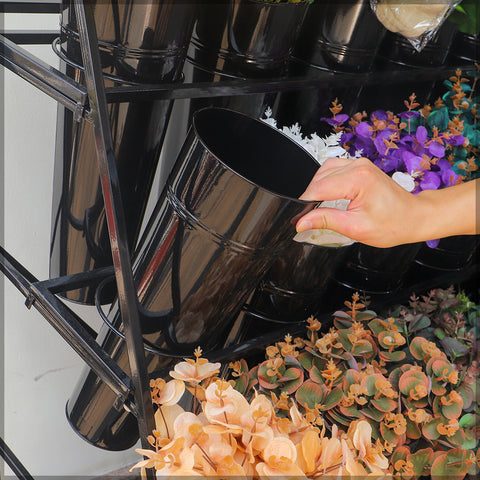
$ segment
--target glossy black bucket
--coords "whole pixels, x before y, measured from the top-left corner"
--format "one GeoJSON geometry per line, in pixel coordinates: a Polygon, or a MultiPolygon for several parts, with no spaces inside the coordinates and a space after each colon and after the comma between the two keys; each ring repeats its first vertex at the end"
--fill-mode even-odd
{"type": "MultiPolygon", "coordinates": [[[[222,346],[239,311],[275,259],[294,238],[296,217],[314,207],[314,203],[297,200],[319,167],[310,155],[282,133],[260,121],[227,109],[208,108],[195,113],[193,123],[173,170],[151,217],[134,256],[133,273],[136,284],[144,339],[161,351],[162,355],[147,354],[148,371],[152,375],[172,365],[172,355],[190,355],[197,346],[201,345],[208,359],[208,351],[222,346]]],[[[87,440],[100,447],[119,450],[130,447],[137,439],[136,422],[129,413],[114,409],[115,395],[90,371],[86,371],[68,405],[67,412],[72,426],[87,440]]],[[[125,371],[129,371],[126,345],[107,326],[99,333],[99,341],[125,371]]],[[[114,325],[121,326],[118,309],[114,306],[109,316],[114,325]]]]}
{"type": "Polygon", "coordinates": [[[449,53],[449,63],[453,66],[458,66],[480,61],[480,33],[474,34],[468,34],[456,30],[449,53]]]}
{"type": "Polygon", "coordinates": [[[444,93],[443,79],[437,83],[431,80],[421,80],[421,69],[439,67],[446,65],[455,32],[455,26],[446,20],[437,32],[421,51],[417,52],[407,39],[400,34],[388,32],[383,39],[375,62],[375,70],[382,71],[411,70],[411,80],[395,85],[395,96],[391,92],[391,86],[384,85],[368,87],[363,94],[359,106],[361,110],[373,111],[377,109],[386,110],[391,110],[397,113],[405,109],[404,101],[408,99],[411,94],[415,93],[417,100],[422,106],[427,103],[432,103],[444,93]]]}
{"type": "Polygon", "coordinates": [[[426,245],[421,248],[416,257],[415,262],[425,267],[439,271],[456,271],[461,270],[469,266],[473,263],[474,257],[477,250],[480,245],[480,236],[469,235],[463,236],[455,236],[444,238],[440,240],[438,246],[434,248],[430,248],[426,245]]]}
{"type": "Polygon", "coordinates": [[[283,322],[293,322],[306,320],[309,316],[327,312],[322,305],[327,288],[336,269],[347,252],[349,247],[328,247],[295,242],[290,243],[283,253],[275,261],[256,290],[254,295],[248,306],[248,310],[264,317],[283,322]]]}
{"type": "MultiPolygon", "coordinates": [[[[191,67],[192,80],[200,82],[211,81],[218,82],[236,79],[246,79],[277,78],[285,75],[291,53],[310,4],[303,2],[294,4],[267,2],[259,0],[231,0],[223,2],[214,2],[201,8],[194,31],[188,55],[188,62],[191,67]]],[[[206,106],[223,107],[236,110],[255,117],[259,117],[267,105],[271,105],[275,99],[275,95],[261,94],[254,95],[191,100],[191,113],[206,106]]]]}
{"type": "MultiPolygon", "coordinates": [[[[303,24],[292,54],[293,60],[289,70],[290,76],[310,76],[340,73],[359,73],[371,71],[385,29],[372,11],[368,0],[330,1],[318,0],[309,7],[308,14],[303,24]]],[[[307,135],[315,132],[321,135],[327,135],[331,129],[319,119],[328,115],[331,102],[337,98],[344,107],[343,113],[351,114],[357,112],[357,102],[362,90],[362,84],[346,87],[333,80],[326,88],[282,93],[278,101],[277,118],[280,124],[289,126],[297,122],[301,125],[303,132],[307,135]]]]}
{"type": "MultiPolygon", "coordinates": [[[[93,126],[85,121],[77,123],[69,110],[59,106],[58,110],[50,270],[52,277],[82,272],[109,265],[112,261],[98,170],[93,126]]],[[[151,3],[148,10],[144,2],[136,0],[109,1],[96,2],[94,13],[106,86],[117,86],[126,82],[132,84],[180,81],[187,49],[196,16],[195,3],[160,0],[151,3]]],[[[143,215],[155,173],[172,106],[170,101],[142,102],[114,104],[109,106],[110,119],[128,233],[129,246],[132,250],[138,238],[143,215]]],[[[55,45],[66,74],[79,81],[83,81],[83,69],[74,7],[72,0],[63,0],[60,39],[55,45]]],[[[83,303],[93,303],[94,288],[88,287],[66,293],[67,298],[83,303]]]]}
{"type": "Polygon", "coordinates": [[[336,282],[357,291],[369,294],[389,294],[400,288],[403,279],[421,247],[420,243],[401,245],[389,248],[378,248],[358,243],[351,246],[349,251],[344,260],[333,275],[336,282]]]}

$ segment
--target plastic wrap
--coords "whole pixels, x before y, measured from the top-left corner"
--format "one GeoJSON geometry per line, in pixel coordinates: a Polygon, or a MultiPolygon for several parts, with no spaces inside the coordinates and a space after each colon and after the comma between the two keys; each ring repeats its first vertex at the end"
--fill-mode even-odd
{"type": "Polygon", "coordinates": [[[459,4],[461,0],[424,0],[420,1],[404,0],[370,0],[370,4],[378,19],[382,23],[386,29],[404,36],[412,45],[417,51],[421,51],[428,42],[435,34],[454,8],[459,4]]]}

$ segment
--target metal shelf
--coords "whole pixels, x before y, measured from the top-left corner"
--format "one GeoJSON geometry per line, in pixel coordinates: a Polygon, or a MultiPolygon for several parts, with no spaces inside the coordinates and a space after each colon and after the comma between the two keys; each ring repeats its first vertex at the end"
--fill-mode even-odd
{"type": "MultiPolygon", "coordinates": [[[[132,86],[105,88],[100,62],[97,35],[91,6],[88,1],[78,1],[75,5],[78,20],[83,62],[85,69],[86,87],[80,84],[33,56],[15,43],[34,39],[36,34],[32,32],[4,33],[0,38],[0,63],[75,113],[75,121],[87,120],[93,123],[96,140],[98,160],[114,265],[107,268],[61,278],[39,281],[4,250],[0,247],[0,269],[25,297],[27,308],[35,307],[77,353],[116,394],[118,404],[123,405],[136,416],[143,447],[150,448],[146,438],[155,427],[141,330],[138,316],[136,292],[134,286],[125,223],[107,108],[108,103],[141,101],[156,99],[179,99],[236,95],[306,89],[320,89],[340,81],[344,86],[361,84],[401,83],[411,78],[411,72],[400,71],[369,74],[342,74],[323,72],[307,77],[261,80],[234,80],[220,84],[202,83],[132,86]],[[115,276],[132,375],[128,377],[95,341],[96,333],[58,298],[56,294],[100,281],[111,275],[115,276]]],[[[246,340],[209,354],[209,359],[213,361],[230,360],[262,348],[284,337],[286,333],[294,334],[303,332],[305,325],[304,321],[286,325],[258,338],[246,340]]],[[[60,0],[32,1],[0,3],[0,12],[59,13],[60,0]]],[[[0,438],[0,453],[19,478],[33,478],[0,438]]],[[[455,73],[455,68],[425,69],[415,74],[417,79],[433,80],[455,73]]],[[[446,274],[437,281],[457,281],[477,275],[477,266],[460,274],[446,274]]],[[[419,291],[430,287],[425,282],[397,293],[394,301],[405,301],[414,287],[419,291]]],[[[51,32],[34,41],[39,44],[51,39],[51,32]]],[[[327,323],[331,313],[320,316],[327,323]]],[[[153,472],[149,471],[148,478],[153,478],[153,472]]]]}

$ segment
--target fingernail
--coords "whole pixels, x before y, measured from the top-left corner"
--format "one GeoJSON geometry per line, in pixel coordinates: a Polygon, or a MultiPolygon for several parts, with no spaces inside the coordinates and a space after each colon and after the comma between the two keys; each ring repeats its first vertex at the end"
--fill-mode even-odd
{"type": "Polygon", "coordinates": [[[296,228],[297,233],[300,233],[304,231],[312,229],[313,226],[311,221],[307,220],[302,220],[297,223],[296,228]]]}

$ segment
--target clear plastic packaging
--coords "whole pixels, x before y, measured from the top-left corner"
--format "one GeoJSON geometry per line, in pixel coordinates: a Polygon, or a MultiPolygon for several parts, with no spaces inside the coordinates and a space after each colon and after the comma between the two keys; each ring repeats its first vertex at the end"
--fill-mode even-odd
{"type": "Polygon", "coordinates": [[[378,19],[382,23],[386,29],[404,36],[412,45],[417,51],[421,51],[428,42],[435,34],[454,8],[462,0],[370,0],[370,4],[378,19]]]}

